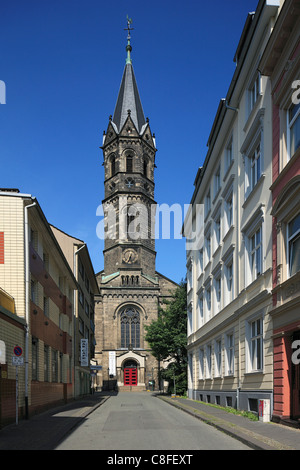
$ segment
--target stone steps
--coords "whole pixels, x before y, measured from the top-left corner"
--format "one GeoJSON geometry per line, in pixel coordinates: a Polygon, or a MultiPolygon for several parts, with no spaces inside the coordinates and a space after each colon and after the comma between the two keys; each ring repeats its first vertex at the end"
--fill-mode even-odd
{"type": "Polygon", "coordinates": [[[128,386],[122,385],[124,386],[119,386],[118,391],[121,392],[138,392],[145,391],[145,386],[141,385],[142,386],[128,386]]]}

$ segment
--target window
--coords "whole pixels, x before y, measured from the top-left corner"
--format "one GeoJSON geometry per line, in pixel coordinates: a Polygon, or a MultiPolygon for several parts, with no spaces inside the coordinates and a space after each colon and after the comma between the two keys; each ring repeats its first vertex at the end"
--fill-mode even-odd
{"type": "Polygon", "coordinates": [[[220,166],[219,166],[215,174],[214,179],[214,196],[215,198],[219,191],[221,186],[220,175],[220,166]]]}
{"type": "Polygon", "coordinates": [[[44,381],[49,381],[49,346],[45,345],[44,348],[44,381]]]}
{"type": "Polygon", "coordinates": [[[250,325],[250,342],[249,346],[250,360],[249,366],[251,371],[257,371],[262,369],[263,365],[263,337],[262,318],[260,318],[250,322],[249,327],[250,325]]]}
{"type": "Polygon", "coordinates": [[[52,382],[58,382],[58,352],[54,350],[52,350],[52,355],[51,353],[52,359],[52,382]]]}
{"type": "Polygon", "coordinates": [[[261,79],[259,72],[255,77],[248,90],[248,108],[249,114],[250,114],[256,103],[261,92],[261,83],[260,85],[261,79]]]}
{"type": "Polygon", "coordinates": [[[227,229],[228,229],[232,226],[233,222],[233,198],[232,193],[225,202],[225,209],[226,215],[227,229]]]}
{"type": "Polygon", "coordinates": [[[214,280],[215,292],[215,303],[216,301],[215,309],[215,313],[218,313],[221,309],[221,277],[219,277],[214,280]]]}
{"type": "Polygon", "coordinates": [[[49,297],[44,297],[43,304],[44,312],[44,316],[45,314],[48,318],[49,316],[49,297]]]}
{"type": "Polygon", "coordinates": [[[249,158],[250,162],[250,192],[254,188],[260,178],[261,174],[261,157],[260,144],[259,142],[252,154],[251,153],[249,158]]]}
{"type": "Polygon", "coordinates": [[[221,339],[219,339],[215,341],[215,376],[220,377],[222,372],[222,344],[221,339]]]}
{"type": "Polygon", "coordinates": [[[211,318],[210,317],[211,311],[211,286],[208,286],[206,290],[206,303],[207,319],[211,318]]]}
{"type": "Polygon", "coordinates": [[[300,146],[300,103],[292,105],[288,112],[288,160],[292,157],[300,146]]]}
{"type": "Polygon", "coordinates": [[[288,225],[288,255],[289,275],[292,276],[297,272],[300,271],[300,212],[288,225]]]}
{"type": "Polygon", "coordinates": [[[221,230],[220,215],[218,215],[217,219],[215,221],[215,249],[217,249],[219,247],[221,238],[221,230]]]}
{"type": "Polygon", "coordinates": [[[140,315],[137,309],[131,306],[124,308],[121,312],[120,316],[121,330],[121,348],[127,348],[131,347],[134,348],[140,348],[140,315]]]}
{"type": "Polygon", "coordinates": [[[212,357],[212,351],[211,346],[209,343],[206,347],[206,378],[211,378],[211,373],[212,357]]]}
{"type": "Polygon", "coordinates": [[[204,352],[203,348],[199,348],[199,379],[203,379],[204,377],[204,352]]]}
{"type": "Polygon", "coordinates": [[[262,229],[261,227],[251,236],[250,241],[249,253],[250,259],[250,270],[252,278],[252,282],[254,280],[261,274],[262,270],[262,229]]]}
{"type": "Polygon", "coordinates": [[[203,247],[199,252],[199,276],[203,271],[203,247]]]}
{"type": "Polygon", "coordinates": [[[199,297],[198,298],[198,306],[199,318],[198,327],[200,327],[203,323],[203,311],[204,313],[203,306],[203,294],[199,297]]]}
{"type": "Polygon", "coordinates": [[[206,259],[206,264],[210,261],[211,255],[211,236],[210,231],[205,237],[205,241],[206,259]]]}
{"type": "Polygon", "coordinates": [[[228,265],[226,265],[225,270],[226,280],[227,290],[228,296],[227,294],[228,303],[232,301],[233,299],[233,263],[231,260],[228,265]]]}
{"type": "Polygon", "coordinates": [[[128,173],[132,173],[133,171],[133,157],[130,155],[129,154],[126,158],[126,172],[128,173]]]}
{"type": "Polygon", "coordinates": [[[146,176],[147,178],[148,173],[147,169],[148,165],[147,159],[144,158],[143,163],[143,172],[144,176],[146,176]]]}
{"type": "Polygon", "coordinates": [[[0,232],[0,264],[4,264],[4,232],[0,232]]]}
{"type": "Polygon", "coordinates": [[[187,317],[188,321],[187,324],[187,332],[189,336],[193,331],[193,316],[192,307],[193,306],[189,305],[187,313],[187,317]]]}
{"type": "Polygon", "coordinates": [[[206,196],[205,201],[205,217],[207,216],[211,208],[211,203],[210,190],[209,190],[206,196]]]}
{"type": "Polygon", "coordinates": [[[31,301],[36,304],[37,304],[37,282],[35,280],[31,280],[31,301]]]}
{"type": "Polygon", "coordinates": [[[112,156],[110,160],[110,176],[114,176],[116,172],[116,163],[115,156],[112,156]]]}
{"type": "Polygon", "coordinates": [[[225,155],[225,172],[227,172],[231,165],[233,161],[233,144],[232,137],[229,143],[226,148],[225,155]]]}
{"type": "Polygon", "coordinates": [[[32,380],[38,380],[38,341],[36,338],[32,338],[32,380]]]}
{"type": "Polygon", "coordinates": [[[233,333],[228,333],[226,336],[226,371],[227,375],[233,375],[234,371],[234,337],[233,333]]]}

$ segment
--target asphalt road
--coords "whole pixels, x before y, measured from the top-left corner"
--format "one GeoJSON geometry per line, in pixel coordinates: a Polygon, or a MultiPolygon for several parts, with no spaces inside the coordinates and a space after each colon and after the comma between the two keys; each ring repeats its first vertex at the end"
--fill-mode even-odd
{"type": "Polygon", "coordinates": [[[149,393],[125,392],[112,397],[97,409],[60,444],[55,450],[173,450],[249,450],[248,447],[231,437],[200,421],[181,410],[175,408],[149,393]]]}

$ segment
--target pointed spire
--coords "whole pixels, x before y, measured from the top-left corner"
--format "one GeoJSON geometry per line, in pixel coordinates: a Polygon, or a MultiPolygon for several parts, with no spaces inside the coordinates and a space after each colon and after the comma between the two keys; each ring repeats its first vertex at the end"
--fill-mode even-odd
{"type": "Polygon", "coordinates": [[[132,48],[130,42],[131,37],[129,32],[134,29],[129,26],[132,24],[132,20],[127,17],[127,26],[126,30],[128,31],[127,41],[128,41],[126,48],[127,52],[127,56],[125,68],[122,79],[118,97],[112,121],[116,126],[119,132],[120,132],[128,116],[128,110],[130,110],[130,115],[139,133],[146,122],[139,94],[131,60],[131,54],[132,48]]]}

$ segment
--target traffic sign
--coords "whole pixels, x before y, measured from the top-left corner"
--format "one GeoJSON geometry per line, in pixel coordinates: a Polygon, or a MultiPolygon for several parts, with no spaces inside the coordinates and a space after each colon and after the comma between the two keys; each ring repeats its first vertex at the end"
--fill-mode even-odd
{"type": "Polygon", "coordinates": [[[24,358],[22,357],[12,356],[12,365],[17,366],[23,366],[24,364],[24,358]]]}
{"type": "Polygon", "coordinates": [[[14,352],[15,356],[19,357],[22,356],[22,352],[23,352],[21,347],[20,346],[16,346],[14,349],[14,352]]]}

